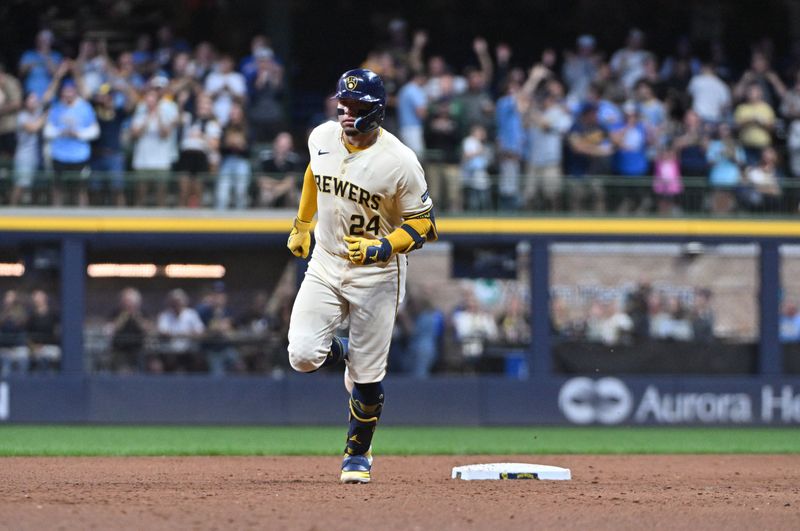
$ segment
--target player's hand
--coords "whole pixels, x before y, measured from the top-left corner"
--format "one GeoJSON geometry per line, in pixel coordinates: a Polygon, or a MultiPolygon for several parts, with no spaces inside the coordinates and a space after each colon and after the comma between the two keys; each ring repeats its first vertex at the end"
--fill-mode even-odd
{"type": "Polygon", "coordinates": [[[392,247],[388,240],[384,238],[380,240],[351,236],[345,236],[344,240],[348,245],[348,257],[351,262],[360,265],[370,264],[387,261],[391,257],[392,247]]]}
{"type": "Polygon", "coordinates": [[[310,228],[311,222],[302,221],[297,218],[295,218],[292,229],[288,238],[287,247],[296,257],[307,258],[310,247],[310,228]]]}

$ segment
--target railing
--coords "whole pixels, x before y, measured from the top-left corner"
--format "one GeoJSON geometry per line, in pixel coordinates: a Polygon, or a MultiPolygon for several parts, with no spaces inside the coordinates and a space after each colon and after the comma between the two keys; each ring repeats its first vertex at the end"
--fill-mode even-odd
{"type": "Polygon", "coordinates": [[[272,331],[237,330],[222,337],[206,336],[178,342],[181,348],[176,348],[171,338],[152,332],[126,337],[122,335],[113,335],[102,327],[88,325],[84,327],[85,354],[88,367],[92,372],[113,373],[147,373],[151,374],[172,373],[253,374],[269,374],[282,373],[289,369],[285,340],[282,334],[272,331]]]}
{"type": "MultiPolygon", "coordinates": [[[[111,172],[90,170],[57,172],[52,170],[38,171],[22,186],[12,169],[0,169],[0,206],[53,206],[162,208],[188,206],[199,208],[216,208],[219,196],[221,179],[220,173],[204,173],[192,176],[176,171],[111,172]],[[199,191],[199,197],[190,197],[199,191]]],[[[278,174],[261,172],[244,179],[244,208],[266,208],[277,205],[295,207],[300,193],[301,174],[278,174]]],[[[224,191],[228,199],[226,208],[232,209],[236,206],[237,178],[230,177],[224,191]]]]}
{"type": "MultiPolygon", "coordinates": [[[[790,178],[781,180],[781,195],[774,197],[761,197],[760,204],[747,187],[712,188],[705,177],[687,177],[683,179],[683,192],[673,197],[658,196],[653,190],[653,177],[592,176],[578,179],[570,176],[562,177],[562,189],[553,205],[540,196],[525,198],[524,191],[531,177],[523,173],[519,178],[519,206],[512,208],[504,207],[498,195],[499,175],[491,175],[486,212],[504,215],[617,215],[727,217],[779,216],[791,217],[799,213],[800,201],[800,182],[790,178]],[[584,196],[578,205],[575,200],[577,192],[584,196]]],[[[220,179],[219,173],[206,173],[193,177],[202,195],[187,202],[186,195],[192,191],[181,191],[182,172],[106,172],[96,171],[68,172],[40,171],[35,173],[28,187],[18,188],[12,168],[0,168],[0,206],[55,206],[164,208],[188,206],[203,208],[219,207],[220,179]]],[[[301,176],[297,174],[270,174],[255,172],[247,181],[243,209],[259,209],[277,207],[295,208],[299,196],[301,176]]],[[[433,163],[427,166],[428,180],[438,213],[475,215],[467,201],[459,170],[451,168],[446,175],[440,166],[433,163]]],[[[225,209],[235,209],[236,180],[232,180],[225,191],[228,199],[225,209]]]]}
{"type": "MultiPolygon", "coordinates": [[[[781,183],[781,194],[775,197],[759,196],[746,186],[715,188],[709,185],[708,179],[703,177],[684,177],[682,193],[672,196],[661,196],[653,191],[653,177],[648,175],[624,177],[610,175],[581,177],[563,176],[561,190],[554,201],[546,200],[540,195],[526,199],[524,191],[531,176],[523,174],[519,178],[519,208],[504,208],[498,193],[498,183],[502,178],[497,175],[490,175],[489,208],[484,211],[508,215],[629,215],[679,217],[761,217],[765,215],[787,217],[800,213],[800,183],[792,179],[784,179],[781,183]],[[581,194],[580,200],[575,197],[576,193],[581,194]]],[[[437,204],[439,212],[474,214],[468,203],[464,190],[455,198],[451,197],[453,188],[442,182],[437,204]]]]}

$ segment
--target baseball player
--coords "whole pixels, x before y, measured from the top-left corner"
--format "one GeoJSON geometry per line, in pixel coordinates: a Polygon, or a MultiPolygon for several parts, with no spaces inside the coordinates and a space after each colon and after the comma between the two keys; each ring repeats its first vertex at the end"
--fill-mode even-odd
{"type": "Polygon", "coordinates": [[[338,102],[338,122],[330,121],[315,128],[307,139],[311,162],[306,170],[299,209],[286,245],[295,256],[307,258],[310,246],[310,225],[315,212],[319,217],[314,232],[316,245],[293,307],[288,335],[290,364],[297,371],[310,372],[345,361],[345,386],[351,394],[349,401],[350,421],[340,479],[344,483],[368,483],[371,478],[371,441],[384,404],[383,381],[397,309],[404,296],[408,253],[438,238],[430,199],[422,168],[414,153],[390,133],[380,127],[385,115],[386,98],[382,79],[370,70],[356,69],[345,72],[338,81],[334,97],[338,102]],[[349,338],[334,337],[334,333],[349,316],[349,338]]]}

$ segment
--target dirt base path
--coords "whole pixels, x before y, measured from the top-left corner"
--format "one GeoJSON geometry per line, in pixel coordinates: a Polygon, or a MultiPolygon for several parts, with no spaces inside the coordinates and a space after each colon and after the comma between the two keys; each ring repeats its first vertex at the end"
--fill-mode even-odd
{"type": "Polygon", "coordinates": [[[372,485],[338,485],[338,459],[326,457],[52,458],[0,458],[0,529],[199,529],[386,530],[625,529],[726,529],[800,530],[800,455],[780,456],[567,456],[376,457],[372,485]],[[449,479],[452,466],[503,461],[549,464],[571,468],[572,481],[466,481],[449,479]]]}

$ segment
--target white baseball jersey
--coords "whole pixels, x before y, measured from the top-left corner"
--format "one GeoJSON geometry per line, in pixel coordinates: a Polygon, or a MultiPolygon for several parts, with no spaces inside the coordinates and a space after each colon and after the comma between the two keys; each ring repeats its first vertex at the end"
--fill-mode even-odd
{"type": "Polygon", "coordinates": [[[357,266],[349,260],[344,237],[349,235],[380,239],[402,225],[403,219],[426,213],[432,208],[423,171],[414,153],[389,132],[381,129],[375,143],[366,149],[349,154],[344,144],[342,128],[338,122],[331,121],[314,128],[308,140],[312,171],[317,185],[317,222],[315,230],[316,243],[306,274],[294,303],[289,331],[289,359],[295,369],[308,373],[322,365],[330,349],[332,337],[345,320],[349,319],[349,375],[357,384],[381,381],[385,375],[391,338],[398,307],[404,296],[407,261],[405,255],[395,255],[388,262],[357,266]]]}
{"type": "Polygon", "coordinates": [[[313,129],[308,141],[311,168],[317,185],[318,221],[314,232],[317,245],[339,256],[347,257],[347,244],[343,241],[344,236],[360,236],[380,239],[400,227],[404,219],[430,210],[432,206],[422,168],[415,154],[392,134],[381,129],[376,142],[366,150],[349,153],[343,144],[343,132],[339,122],[329,121],[313,129]]]}

